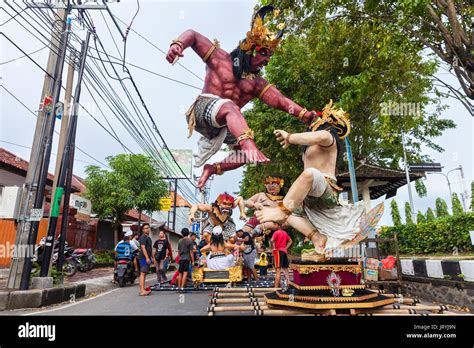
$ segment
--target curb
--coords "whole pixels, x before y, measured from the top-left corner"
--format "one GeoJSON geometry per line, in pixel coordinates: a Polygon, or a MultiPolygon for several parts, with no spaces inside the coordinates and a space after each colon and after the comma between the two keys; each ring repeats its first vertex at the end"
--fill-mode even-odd
{"type": "Polygon", "coordinates": [[[85,284],[79,284],[77,285],[67,285],[44,289],[20,290],[9,290],[0,292],[0,311],[5,310],[12,310],[30,308],[37,308],[74,300],[85,296],[86,286],[85,284]]]}

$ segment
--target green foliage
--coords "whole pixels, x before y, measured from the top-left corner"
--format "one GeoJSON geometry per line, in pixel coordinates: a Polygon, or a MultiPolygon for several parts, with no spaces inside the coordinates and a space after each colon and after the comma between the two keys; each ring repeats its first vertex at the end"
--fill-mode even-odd
{"type": "Polygon", "coordinates": [[[444,217],[449,216],[448,208],[446,202],[443,200],[445,199],[437,198],[435,203],[436,217],[441,218],[439,217],[444,217]]]}
{"type": "Polygon", "coordinates": [[[415,189],[419,197],[426,197],[427,195],[427,190],[426,186],[423,181],[422,179],[419,179],[415,181],[415,189]]]}
{"type": "Polygon", "coordinates": [[[121,154],[111,158],[109,163],[112,169],[122,176],[126,178],[129,187],[134,194],[134,208],[140,212],[144,211],[151,212],[159,210],[159,199],[168,194],[168,188],[166,184],[161,178],[159,172],[154,164],[153,160],[148,156],[139,154],[137,155],[121,154]]]}
{"type": "MultiPolygon", "coordinates": [[[[445,1],[421,0],[368,0],[364,1],[356,0],[311,1],[301,0],[266,0],[261,3],[270,3],[283,11],[283,16],[288,31],[300,33],[310,31],[316,24],[321,24],[325,30],[321,31],[321,37],[324,41],[326,33],[330,32],[333,23],[347,22],[353,25],[357,31],[357,25],[362,26],[366,24],[374,31],[383,32],[386,36],[377,41],[372,41],[371,37],[360,35],[360,40],[369,40],[366,45],[361,45],[361,49],[373,43],[377,50],[369,51],[367,55],[375,61],[381,56],[392,56],[398,61],[400,57],[399,51],[403,51],[405,46],[412,47],[420,50],[426,48],[419,56],[433,58],[438,62],[443,61],[453,68],[462,87],[460,93],[447,94],[456,98],[471,112],[466,97],[473,98],[473,90],[469,83],[473,78],[472,66],[473,62],[472,53],[472,46],[466,43],[473,34],[472,19],[474,15],[474,7],[471,0],[463,0],[449,1],[454,6],[447,6],[445,1]],[[400,50],[391,50],[398,43],[400,50]]],[[[444,95],[445,88],[439,89],[440,85],[436,84],[432,87],[437,95],[444,95]]],[[[447,86],[458,88],[446,81],[442,81],[441,87],[447,86]]]]}
{"type": "Polygon", "coordinates": [[[159,209],[159,199],[167,194],[167,187],[162,179],[160,179],[159,172],[149,157],[144,155],[133,155],[121,154],[114,157],[111,156],[106,159],[112,171],[105,170],[95,166],[88,166],[86,169],[87,176],[86,181],[86,197],[91,200],[93,212],[101,219],[112,219],[115,225],[118,224],[123,214],[134,207],[139,211],[153,211],[159,209]]]}
{"type": "Polygon", "coordinates": [[[435,220],[435,216],[433,210],[430,208],[427,209],[426,217],[426,221],[428,222],[433,221],[435,220]]]}
{"type": "Polygon", "coordinates": [[[109,264],[114,262],[115,258],[114,251],[112,250],[98,250],[94,252],[96,256],[96,262],[99,264],[109,264]]]}
{"type": "Polygon", "coordinates": [[[393,199],[390,204],[391,208],[391,215],[393,223],[395,226],[400,225],[402,224],[399,210],[398,205],[395,199],[393,199]]]}
{"type": "MultiPolygon", "coordinates": [[[[429,94],[432,88],[431,76],[437,69],[436,63],[421,54],[422,45],[412,42],[385,22],[382,18],[372,17],[361,20],[341,17],[329,18],[336,5],[330,1],[305,1],[303,7],[299,1],[276,1],[272,4],[284,10],[282,14],[288,26],[285,37],[265,70],[265,77],[287,96],[309,109],[321,110],[331,99],[350,114],[352,126],[350,137],[354,158],[358,160],[364,158],[375,164],[397,168],[403,155],[401,145],[401,129],[407,134],[408,162],[430,161],[429,157],[421,152],[422,145],[442,152],[441,147],[430,139],[440,136],[444,130],[455,127],[451,120],[440,118],[441,105],[438,98],[429,94]],[[403,103],[416,106],[415,112],[409,112],[402,117],[391,109],[403,103]]],[[[257,145],[272,162],[268,165],[247,168],[241,185],[241,193],[245,198],[263,189],[262,178],[269,173],[285,174],[287,183],[293,182],[302,170],[301,149],[295,146],[283,151],[272,133],[276,129],[283,129],[293,133],[304,131],[306,127],[294,117],[285,112],[272,109],[257,100],[253,108],[245,113],[249,125],[255,132],[257,145]]],[[[342,162],[337,164],[339,170],[346,170],[346,165],[342,162]]]]}
{"type": "Polygon", "coordinates": [[[405,202],[405,216],[406,224],[413,224],[413,219],[411,209],[410,203],[409,202],[405,202]]]}
{"type": "Polygon", "coordinates": [[[418,211],[416,219],[417,220],[417,224],[419,224],[425,222],[426,222],[426,218],[425,217],[421,211],[418,211]]]}
{"type": "Polygon", "coordinates": [[[471,183],[471,201],[470,210],[473,211],[474,211],[474,181],[472,182],[471,183]]]}
{"type": "Polygon", "coordinates": [[[390,227],[382,226],[381,238],[391,238],[395,232],[397,235],[401,254],[418,254],[440,252],[446,252],[451,253],[453,248],[456,247],[462,251],[473,251],[474,249],[471,243],[469,231],[474,229],[474,213],[470,212],[454,216],[447,216],[415,225],[414,224],[390,227]]]}
{"type": "Polygon", "coordinates": [[[453,193],[451,198],[452,206],[452,211],[453,215],[460,215],[464,213],[464,210],[460,201],[458,197],[457,193],[453,193]]]}

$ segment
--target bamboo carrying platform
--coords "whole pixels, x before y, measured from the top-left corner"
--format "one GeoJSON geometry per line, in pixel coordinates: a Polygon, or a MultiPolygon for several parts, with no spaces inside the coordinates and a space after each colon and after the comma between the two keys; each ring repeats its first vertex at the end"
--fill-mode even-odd
{"type": "MultiPolygon", "coordinates": [[[[200,291],[215,291],[215,289],[244,289],[248,287],[259,288],[266,289],[273,288],[274,284],[274,272],[270,270],[266,276],[260,276],[258,281],[253,280],[249,283],[244,280],[235,283],[233,282],[218,281],[214,282],[210,280],[207,282],[194,283],[193,286],[188,286],[184,289],[189,292],[200,291]]],[[[159,284],[158,283],[149,287],[153,291],[177,291],[178,287],[175,285],[170,285],[169,283],[159,284]]]]}
{"type": "Polygon", "coordinates": [[[393,303],[382,305],[376,308],[352,308],[351,303],[339,303],[336,305],[345,305],[337,308],[318,308],[288,307],[288,300],[282,301],[283,305],[272,304],[268,300],[271,294],[282,289],[270,288],[266,289],[247,287],[235,289],[215,288],[209,300],[209,306],[207,310],[209,316],[224,315],[280,316],[405,316],[409,315],[420,316],[461,316],[470,314],[451,312],[446,305],[429,305],[421,304],[418,298],[408,298],[398,294],[393,294],[370,290],[375,296],[373,301],[380,301],[381,295],[385,299],[390,298],[393,303]]]}
{"type": "Polygon", "coordinates": [[[362,268],[360,263],[355,261],[333,258],[332,260],[320,261],[297,260],[292,262],[293,278],[285,289],[268,288],[264,289],[250,286],[235,288],[215,288],[209,301],[208,315],[241,315],[316,316],[373,316],[420,315],[424,316],[457,315],[465,315],[452,312],[444,305],[431,305],[421,304],[417,298],[407,298],[400,294],[394,294],[378,290],[371,290],[361,279],[362,268]],[[337,282],[337,286],[330,284],[335,278],[337,282]]]}

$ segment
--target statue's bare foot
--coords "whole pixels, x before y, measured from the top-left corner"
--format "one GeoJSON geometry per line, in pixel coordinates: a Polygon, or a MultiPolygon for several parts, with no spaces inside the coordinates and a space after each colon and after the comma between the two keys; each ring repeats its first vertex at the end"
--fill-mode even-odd
{"type": "Polygon", "coordinates": [[[201,189],[202,188],[204,187],[209,177],[213,174],[214,174],[214,166],[210,164],[206,164],[204,167],[202,174],[197,184],[197,188],[201,189]]]}
{"type": "Polygon", "coordinates": [[[255,215],[260,222],[260,223],[272,221],[271,222],[281,223],[285,222],[288,216],[285,213],[281,208],[277,207],[266,207],[261,210],[257,210],[255,211],[255,215]]]}
{"type": "Polygon", "coordinates": [[[319,232],[316,232],[312,235],[311,240],[317,253],[323,255],[327,240],[327,237],[319,232]]]}
{"type": "Polygon", "coordinates": [[[240,143],[241,150],[242,150],[246,157],[246,161],[252,163],[266,163],[271,161],[260,151],[258,149],[254,141],[250,139],[246,139],[240,143]]]}

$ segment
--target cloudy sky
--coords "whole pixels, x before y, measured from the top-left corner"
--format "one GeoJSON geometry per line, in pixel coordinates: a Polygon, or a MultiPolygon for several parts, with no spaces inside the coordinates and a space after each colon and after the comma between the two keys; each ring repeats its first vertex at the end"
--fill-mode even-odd
{"type": "MultiPolygon", "coordinates": [[[[205,72],[203,62],[189,49],[180,61],[190,72],[178,65],[171,66],[164,60],[164,54],[131,31],[127,41],[126,58],[127,62],[184,83],[178,83],[131,66],[130,70],[159,129],[170,148],[195,150],[198,137],[196,133],[188,140],[184,113],[199,92],[203,82],[195,74],[202,78],[205,72]]],[[[248,30],[254,1],[174,1],[140,0],[140,10],[131,27],[160,49],[166,51],[170,42],[186,29],[191,28],[212,39],[217,38],[225,50],[232,50],[248,30]]],[[[6,92],[6,88],[32,110],[37,110],[44,74],[35,64],[25,58],[2,64],[23,55],[4,38],[0,37],[0,69],[1,83],[5,88],[0,88],[0,145],[25,159],[29,159],[36,118],[6,92]]],[[[458,101],[447,99],[445,103],[450,107],[442,113],[443,117],[451,119],[458,125],[457,129],[447,131],[435,141],[446,150],[443,154],[425,149],[435,162],[441,162],[445,172],[463,165],[466,189],[473,178],[473,119],[458,101]]],[[[95,121],[86,115],[80,115],[76,144],[93,157],[103,162],[105,157],[125,152],[122,146],[102,129],[95,121]]],[[[123,53],[123,45],[120,35],[105,11],[90,11],[99,36],[109,54],[117,57],[123,53]],[[105,18],[118,45],[117,49],[104,22],[105,18]]],[[[24,50],[29,53],[45,47],[30,32],[37,34],[25,21],[17,17],[21,23],[27,27],[28,31],[12,19],[2,27],[2,31],[24,50]]],[[[436,197],[443,197],[449,202],[449,197],[446,179],[442,175],[434,174],[427,177],[425,183],[428,188],[428,197],[420,198],[414,195],[415,210],[425,211],[429,206],[433,207],[436,197]]],[[[224,190],[230,192],[238,191],[242,173],[241,169],[214,178],[212,182],[211,199],[224,190]]],[[[141,149],[124,127],[99,100],[99,105],[105,112],[108,122],[122,142],[135,153],[140,153],[141,149]]],[[[126,23],[130,22],[137,8],[136,0],[123,0],[119,3],[110,4],[110,8],[115,15],[126,23]]],[[[99,121],[110,129],[86,89],[82,90],[81,103],[96,116],[99,121]]],[[[86,165],[98,163],[80,152],[76,152],[75,173],[83,177],[86,165]]],[[[461,192],[462,184],[458,170],[449,175],[453,192],[461,192]]],[[[31,55],[40,66],[46,67],[48,51],[44,49],[31,55]]],[[[408,198],[407,186],[399,190],[396,199],[401,207],[408,198]]],[[[14,13],[8,6],[3,5],[6,11],[0,11],[0,22],[3,23],[10,18],[5,12],[14,13]]],[[[387,202],[382,224],[392,224],[389,212],[389,200],[387,202]]],[[[454,84],[456,80],[444,71],[440,71],[438,76],[454,84]]],[[[85,32],[76,21],[73,31],[83,38],[85,32]]],[[[117,81],[112,81],[113,85],[126,103],[126,96],[120,89],[117,81]]],[[[51,157],[50,171],[54,171],[55,156],[51,157]]],[[[225,155],[219,152],[213,160],[221,158],[225,155]]],[[[56,134],[53,153],[57,147],[57,138],[56,134]]],[[[130,83],[125,81],[130,90],[134,93],[130,83]]],[[[25,20],[33,21],[25,13],[25,20]]],[[[55,129],[61,128],[58,120],[55,129]]],[[[194,174],[200,175],[200,168],[194,174]]]]}

